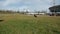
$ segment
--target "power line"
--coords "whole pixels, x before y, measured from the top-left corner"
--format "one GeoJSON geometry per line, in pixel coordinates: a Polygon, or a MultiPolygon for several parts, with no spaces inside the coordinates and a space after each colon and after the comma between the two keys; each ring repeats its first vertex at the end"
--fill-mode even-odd
{"type": "Polygon", "coordinates": [[[55,6],[56,5],[55,0],[53,0],[53,6],[55,6]]]}

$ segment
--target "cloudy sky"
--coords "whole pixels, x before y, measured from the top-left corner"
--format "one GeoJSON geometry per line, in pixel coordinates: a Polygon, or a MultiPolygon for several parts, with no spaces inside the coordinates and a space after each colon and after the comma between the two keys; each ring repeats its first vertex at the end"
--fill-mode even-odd
{"type": "MultiPolygon", "coordinates": [[[[1,9],[8,10],[26,10],[24,9],[28,10],[26,9],[31,10],[47,10],[51,5],[52,7],[52,1],[54,0],[0,0],[0,11],[1,9]]],[[[56,5],[60,5],[60,0],[56,0],[55,3],[56,1],[56,5]]]]}

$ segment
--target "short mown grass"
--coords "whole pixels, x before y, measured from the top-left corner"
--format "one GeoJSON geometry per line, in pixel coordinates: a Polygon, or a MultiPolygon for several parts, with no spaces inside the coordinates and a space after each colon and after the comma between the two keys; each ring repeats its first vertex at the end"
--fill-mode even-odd
{"type": "Polygon", "coordinates": [[[57,16],[38,16],[36,19],[33,15],[31,16],[26,15],[14,14],[16,15],[12,14],[3,14],[5,15],[0,15],[0,19],[3,19],[5,21],[0,22],[0,34],[60,34],[60,17],[59,16],[55,17],[57,16]]]}

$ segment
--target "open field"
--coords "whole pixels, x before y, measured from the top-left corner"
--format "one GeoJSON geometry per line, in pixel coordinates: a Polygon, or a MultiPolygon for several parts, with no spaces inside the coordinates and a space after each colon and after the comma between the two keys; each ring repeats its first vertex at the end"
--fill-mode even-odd
{"type": "Polygon", "coordinates": [[[0,34],[60,34],[60,17],[59,16],[55,17],[57,16],[39,16],[36,18],[33,16],[24,15],[16,14],[15,15],[9,14],[3,14],[5,15],[1,14],[3,15],[0,14],[0,19],[4,20],[0,22],[0,34]]]}

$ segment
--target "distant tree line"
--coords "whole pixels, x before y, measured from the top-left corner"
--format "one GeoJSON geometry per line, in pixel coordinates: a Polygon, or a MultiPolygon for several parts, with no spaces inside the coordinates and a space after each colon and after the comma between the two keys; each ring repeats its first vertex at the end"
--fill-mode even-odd
{"type": "MultiPolygon", "coordinates": [[[[30,13],[30,12],[26,10],[27,11],[19,11],[7,10],[0,10],[0,14],[12,14],[16,13],[23,14],[30,13]]],[[[37,14],[42,13],[46,13],[46,11],[42,10],[44,11],[34,11],[34,13],[39,13],[37,14]]]]}
{"type": "Polygon", "coordinates": [[[0,10],[0,14],[5,14],[10,13],[8,14],[15,13],[14,11],[10,10],[0,10]]]}
{"type": "Polygon", "coordinates": [[[11,14],[16,13],[23,14],[30,13],[28,11],[24,12],[26,11],[19,11],[7,10],[0,10],[0,14],[11,14]]]}

